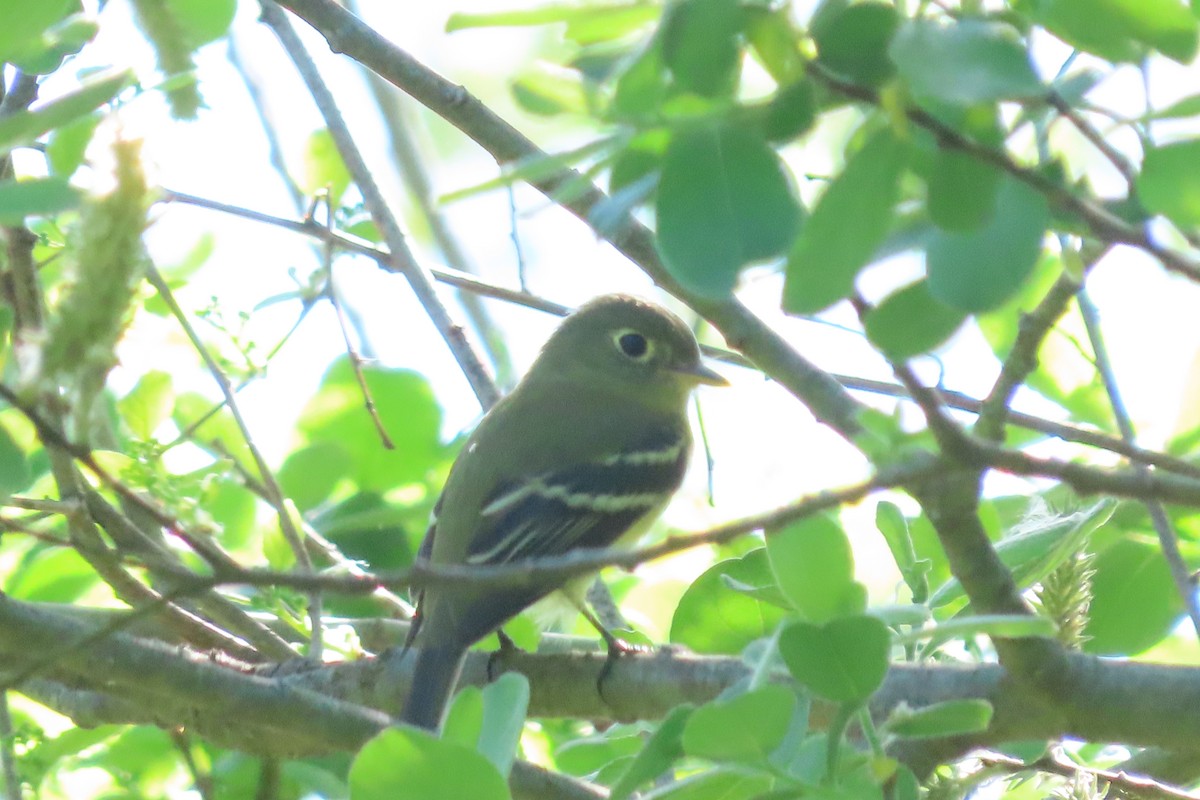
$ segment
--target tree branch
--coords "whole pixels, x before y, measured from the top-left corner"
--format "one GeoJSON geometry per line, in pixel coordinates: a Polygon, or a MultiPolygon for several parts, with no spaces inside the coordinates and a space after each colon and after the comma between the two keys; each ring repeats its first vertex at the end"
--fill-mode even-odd
{"type": "Polygon", "coordinates": [[[295,64],[322,116],[346,167],[363,196],[366,207],[382,234],[392,256],[391,267],[406,278],[413,292],[451,351],[484,409],[490,408],[499,398],[498,390],[460,327],[455,323],[437,295],[431,277],[415,258],[408,246],[406,238],[360,152],[343,118],[332,93],[324,82],[287,17],[272,0],[261,0],[262,18],[274,30],[284,49],[295,64]]]}
{"type": "MultiPolygon", "coordinates": [[[[695,309],[720,331],[728,343],[807,405],[819,420],[851,441],[864,431],[857,417],[862,407],[828,374],[797,353],[786,340],[735,299],[713,300],[689,292],[669,274],[657,253],[652,232],[629,215],[620,225],[596,233],[645,271],[660,286],[695,309]]],[[[479,144],[501,164],[547,157],[545,152],[465,90],[420,63],[331,0],[284,0],[282,5],[298,15],[325,37],[334,52],[345,53],[430,108],[479,144]]],[[[530,181],[533,186],[591,227],[589,215],[594,206],[607,198],[601,190],[574,170],[565,168],[530,181]],[[567,194],[558,191],[569,184],[573,190],[567,194]]]]}

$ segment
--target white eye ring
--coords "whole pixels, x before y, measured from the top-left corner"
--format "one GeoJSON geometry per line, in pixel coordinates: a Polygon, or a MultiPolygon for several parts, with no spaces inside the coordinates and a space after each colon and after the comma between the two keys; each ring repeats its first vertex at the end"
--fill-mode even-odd
{"type": "Polygon", "coordinates": [[[624,356],[633,361],[641,363],[649,360],[653,354],[654,350],[652,342],[644,335],[638,331],[631,328],[622,328],[613,333],[613,342],[618,351],[624,356]]]}

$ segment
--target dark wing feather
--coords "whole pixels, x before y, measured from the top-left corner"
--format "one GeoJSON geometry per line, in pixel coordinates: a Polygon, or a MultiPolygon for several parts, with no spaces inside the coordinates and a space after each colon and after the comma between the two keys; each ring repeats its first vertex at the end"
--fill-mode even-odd
{"type": "Polygon", "coordinates": [[[660,508],[679,487],[686,469],[689,442],[675,431],[659,431],[638,449],[509,482],[489,497],[483,508],[483,525],[473,540],[468,553],[468,563],[500,564],[517,560],[565,554],[577,548],[603,548],[613,544],[645,515],[660,508]]]}

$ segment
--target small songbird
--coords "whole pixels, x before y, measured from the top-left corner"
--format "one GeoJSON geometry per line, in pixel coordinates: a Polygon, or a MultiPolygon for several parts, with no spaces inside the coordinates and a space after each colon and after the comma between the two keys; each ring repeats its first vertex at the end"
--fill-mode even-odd
{"type": "MultiPolygon", "coordinates": [[[[726,385],[727,381],[702,363],[696,338],[682,320],[659,306],[624,295],[608,295],[585,304],[559,325],[519,385],[484,417],[453,464],[420,555],[435,565],[499,565],[565,554],[577,549],[632,545],[661,512],[681,484],[689,458],[691,438],[686,411],[689,392],[699,384],[726,385]]],[[[418,601],[417,653],[411,690],[401,716],[403,722],[438,731],[468,648],[538,600],[559,589],[575,595],[577,607],[590,579],[574,579],[565,587],[556,582],[530,587],[429,585],[418,601]]]]}

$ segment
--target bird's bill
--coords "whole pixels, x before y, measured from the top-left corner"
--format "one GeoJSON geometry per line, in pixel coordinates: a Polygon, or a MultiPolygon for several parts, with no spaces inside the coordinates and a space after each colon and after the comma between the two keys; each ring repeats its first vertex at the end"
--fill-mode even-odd
{"type": "Polygon", "coordinates": [[[730,386],[729,381],[723,376],[702,363],[698,363],[673,367],[674,371],[686,377],[697,384],[721,387],[730,386]]]}

